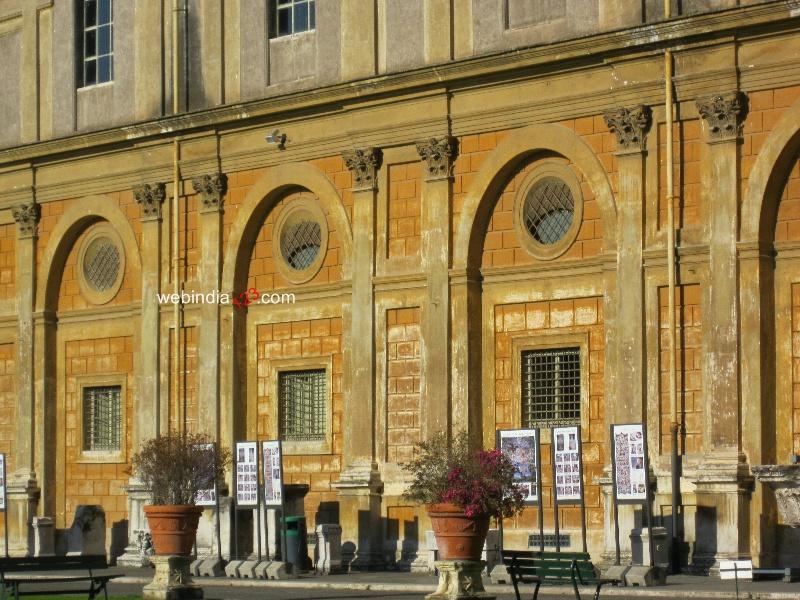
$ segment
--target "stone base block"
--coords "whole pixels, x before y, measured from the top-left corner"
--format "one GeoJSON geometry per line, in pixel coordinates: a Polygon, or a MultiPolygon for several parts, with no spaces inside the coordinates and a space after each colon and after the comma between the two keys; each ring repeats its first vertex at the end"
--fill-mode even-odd
{"type": "Polygon", "coordinates": [[[201,587],[193,583],[189,570],[190,559],[186,557],[172,556],[152,556],[151,560],[155,568],[155,574],[152,582],[143,587],[142,600],[201,600],[203,596],[203,591],[201,587]]]}
{"type": "Polygon", "coordinates": [[[207,577],[220,577],[225,575],[225,571],[226,561],[217,555],[213,555],[201,560],[199,566],[197,575],[207,577]]]}
{"type": "Polygon", "coordinates": [[[626,575],[631,568],[631,565],[615,565],[611,564],[602,574],[602,577],[610,579],[617,579],[621,581],[623,586],[625,585],[626,575]]]}
{"type": "Polygon", "coordinates": [[[425,596],[425,600],[469,600],[473,599],[488,600],[495,600],[495,596],[488,594],[485,590],[481,577],[482,572],[486,565],[485,561],[436,561],[435,566],[439,572],[439,581],[436,591],[425,596]]]}
{"type": "Polygon", "coordinates": [[[189,571],[192,576],[200,576],[200,571],[199,573],[200,566],[204,559],[198,558],[191,562],[189,567],[189,571]]]}
{"type": "Polygon", "coordinates": [[[273,561],[268,560],[264,560],[257,565],[255,569],[255,577],[258,579],[268,579],[268,575],[267,573],[269,568],[273,561]]]}
{"type": "Polygon", "coordinates": [[[296,579],[297,575],[292,567],[290,563],[279,561],[272,561],[268,567],[266,572],[267,576],[266,578],[272,580],[279,580],[296,579]]]}
{"type": "Polygon", "coordinates": [[[510,584],[511,582],[510,576],[508,573],[507,567],[503,564],[498,564],[491,570],[490,575],[491,582],[494,584],[510,584]]]}
{"type": "Polygon", "coordinates": [[[625,581],[628,586],[632,586],[649,587],[665,585],[666,581],[666,569],[662,567],[635,565],[630,567],[625,576],[625,581]]]}
{"type": "Polygon", "coordinates": [[[241,578],[246,578],[255,579],[256,575],[255,571],[256,567],[260,562],[256,560],[244,560],[238,569],[238,576],[241,578]]]}
{"type": "Polygon", "coordinates": [[[239,567],[246,561],[240,560],[232,560],[225,566],[225,575],[228,577],[239,577],[239,567]]]}

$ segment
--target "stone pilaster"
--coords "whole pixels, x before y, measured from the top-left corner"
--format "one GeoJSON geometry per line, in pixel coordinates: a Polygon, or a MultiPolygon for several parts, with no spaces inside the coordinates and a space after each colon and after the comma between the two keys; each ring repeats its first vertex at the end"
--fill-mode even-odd
{"type": "Polygon", "coordinates": [[[426,376],[423,380],[421,392],[423,412],[422,417],[422,428],[426,438],[450,428],[450,387],[449,358],[450,328],[449,323],[450,309],[449,268],[450,246],[449,242],[450,222],[449,200],[451,189],[453,163],[456,151],[454,140],[448,136],[416,143],[417,150],[424,163],[425,176],[421,197],[422,261],[423,269],[427,276],[427,295],[422,317],[423,347],[423,360],[426,376]]]}
{"type": "MultiPolygon", "coordinates": [[[[206,174],[192,179],[193,188],[200,196],[199,221],[200,249],[199,280],[202,293],[209,294],[219,289],[221,281],[222,257],[222,223],[223,201],[227,187],[227,178],[223,173],[206,174]]],[[[203,367],[199,373],[198,422],[201,433],[208,433],[214,441],[219,441],[219,423],[220,357],[219,351],[220,331],[220,305],[212,303],[202,303],[200,309],[202,325],[199,340],[199,354],[203,359],[203,367]]]]}
{"type": "Polygon", "coordinates": [[[450,396],[451,400],[450,413],[452,431],[468,431],[472,442],[481,446],[494,443],[494,427],[488,428],[484,436],[483,427],[481,396],[482,375],[481,370],[481,274],[467,270],[459,273],[453,273],[450,279],[450,317],[452,325],[450,338],[451,368],[450,396]]]}
{"type": "Polygon", "coordinates": [[[12,214],[17,226],[16,261],[16,298],[18,321],[18,330],[16,344],[16,394],[17,398],[16,415],[15,470],[7,484],[8,507],[6,516],[8,529],[10,554],[15,555],[26,555],[32,553],[31,518],[36,515],[39,491],[35,469],[35,408],[34,331],[33,314],[36,292],[36,248],[40,215],[40,207],[33,199],[30,203],[12,207],[12,214]]]}
{"type": "Polygon", "coordinates": [[[708,320],[712,324],[705,364],[704,376],[708,383],[709,397],[705,403],[704,459],[696,482],[697,500],[697,527],[699,531],[716,528],[716,536],[699,536],[693,559],[699,569],[713,568],[721,559],[749,558],[749,503],[752,483],[741,447],[739,364],[737,331],[739,318],[737,253],[739,191],[738,186],[738,147],[741,128],[746,112],[746,97],[740,91],[696,100],[696,105],[706,131],[707,152],[701,177],[701,192],[704,205],[710,207],[709,244],[708,320]]]}
{"type": "Polygon", "coordinates": [[[340,496],[340,520],[346,541],[357,542],[356,553],[350,568],[373,568],[381,565],[380,510],[380,495],[382,488],[374,454],[375,400],[375,334],[373,281],[375,254],[374,230],[377,182],[376,176],[381,157],[380,149],[372,148],[354,150],[344,154],[344,160],[353,177],[353,263],[350,339],[359,343],[351,343],[351,391],[345,397],[345,412],[350,418],[349,434],[345,435],[343,442],[344,470],[336,486],[340,496]]]}
{"type": "Polygon", "coordinates": [[[617,351],[616,362],[616,385],[613,417],[616,422],[638,422],[644,419],[646,367],[644,340],[644,284],[643,261],[644,217],[645,143],[651,122],[650,107],[641,105],[630,108],[620,108],[605,113],[604,117],[609,129],[616,137],[619,186],[617,198],[617,262],[616,297],[622,301],[618,302],[616,336],[617,351]]]}

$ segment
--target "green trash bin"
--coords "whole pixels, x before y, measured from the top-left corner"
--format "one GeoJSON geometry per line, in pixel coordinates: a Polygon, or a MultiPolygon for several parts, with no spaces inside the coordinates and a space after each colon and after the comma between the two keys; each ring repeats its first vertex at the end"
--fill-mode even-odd
{"type": "Polygon", "coordinates": [[[306,519],[305,516],[288,516],[283,519],[285,530],[286,542],[286,561],[291,563],[298,572],[307,572],[309,568],[309,562],[307,547],[306,519]]]}

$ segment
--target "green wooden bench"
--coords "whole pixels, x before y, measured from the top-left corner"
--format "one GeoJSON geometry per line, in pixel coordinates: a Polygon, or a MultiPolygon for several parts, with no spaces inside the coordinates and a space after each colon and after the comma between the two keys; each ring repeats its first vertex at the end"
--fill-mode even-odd
{"type": "Polygon", "coordinates": [[[589,553],[577,552],[547,552],[524,550],[503,550],[503,561],[507,568],[517,599],[521,600],[519,588],[520,584],[534,584],[533,600],[537,600],[540,587],[544,585],[572,585],[576,600],[581,600],[579,585],[590,585],[595,586],[594,600],[598,600],[603,586],[608,584],[617,586],[622,580],[601,578],[591,561],[589,553]]]}
{"type": "Polygon", "coordinates": [[[106,600],[108,596],[106,587],[109,580],[122,576],[118,574],[98,574],[93,571],[109,568],[105,556],[53,556],[47,557],[0,558],[0,600],[17,599],[21,596],[46,595],[60,595],[86,593],[89,600],[94,600],[102,592],[106,600]],[[53,584],[70,584],[83,584],[79,587],[74,585],[61,586],[54,588],[53,584]],[[23,586],[34,589],[19,590],[23,586]],[[75,571],[83,571],[84,573],[71,573],[75,571]]]}

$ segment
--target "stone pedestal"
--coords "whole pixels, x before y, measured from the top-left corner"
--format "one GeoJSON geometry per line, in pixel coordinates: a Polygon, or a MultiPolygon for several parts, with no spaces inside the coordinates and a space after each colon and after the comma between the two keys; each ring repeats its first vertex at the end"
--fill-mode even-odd
{"type": "Polygon", "coordinates": [[[751,470],[757,481],[768,486],[773,490],[777,507],[779,522],[772,525],[774,547],[776,551],[775,566],[800,569],[800,463],[790,465],[768,465],[754,466],[751,470]]]}
{"type": "Polygon", "coordinates": [[[150,502],[150,494],[146,487],[136,480],[131,480],[126,490],[128,495],[128,516],[129,520],[128,533],[128,543],[123,554],[117,558],[117,565],[127,567],[145,567],[150,565],[150,556],[152,552],[152,546],[149,536],[149,528],[143,510],[144,505],[150,502]]]}
{"type": "Polygon", "coordinates": [[[143,587],[142,600],[170,600],[203,599],[203,591],[201,587],[193,583],[189,570],[190,558],[175,556],[152,556],[151,561],[156,570],[152,582],[143,587]]]}
{"type": "Polygon", "coordinates": [[[32,525],[34,545],[34,556],[38,557],[51,556],[55,556],[55,533],[53,521],[50,517],[34,517],[32,521],[32,525]]]}
{"type": "Polygon", "coordinates": [[[315,565],[316,574],[328,574],[341,571],[342,566],[341,555],[341,536],[342,530],[341,526],[334,524],[321,524],[316,527],[317,547],[317,553],[315,565]]]}
{"type": "Polygon", "coordinates": [[[74,520],[68,532],[67,545],[67,555],[78,556],[89,556],[106,555],[105,535],[106,537],[105,514],[101,505],[79,505],[76,509],[74,520]]]}
{"type": "MultiPolygon", "coordinates": [[[[382,486],[379,473],[372,468],[352,469],[343,472],[339,481],[332,485],[339,490],[340,514],[340,521],[343,531],[348,532],[350,536],[358,535],[354,553],[342,553],[342,559],[349,569],[358,570],[373,570],[383,568],[384,562],[382,555],[381,496],[382,486]]],[[[352,540],[347,540],[352,545],[352,540]]]]}
{"type": "Polygon", "coordinates": [[[6,524],[8,528],[9,554],[13,556],[28,556],[32,554],[34,549],[33,534],[31,526],[33,516],[36,514],[40,491],[32,474],[27,473],[16,473],[10,479],[7,486],[7,501],[6,524]]]}
{"type": "Polygon", "coordinates": [[[494,600],[496,597],[487,593],[484,588],[481,576],[486,565],[485,561],[436,561],[435,566],[439,572],[439,581],[436,591],[425,596],[426,600],[463,600],[471,599],[494,600]]]}

